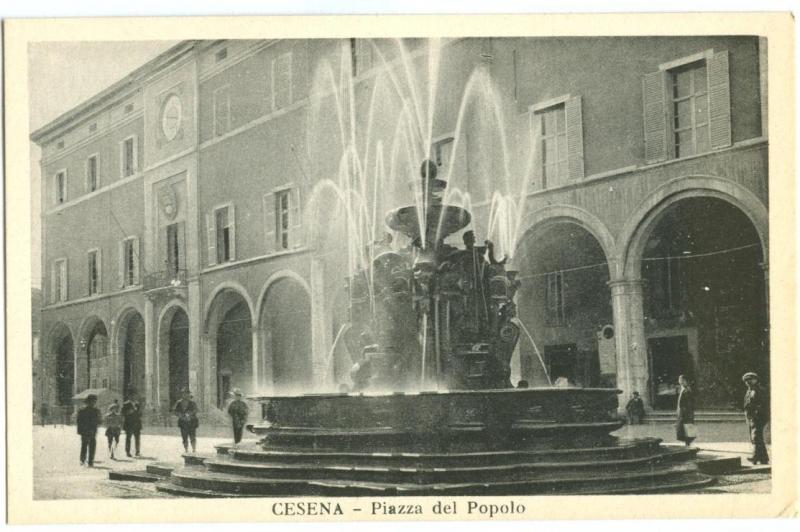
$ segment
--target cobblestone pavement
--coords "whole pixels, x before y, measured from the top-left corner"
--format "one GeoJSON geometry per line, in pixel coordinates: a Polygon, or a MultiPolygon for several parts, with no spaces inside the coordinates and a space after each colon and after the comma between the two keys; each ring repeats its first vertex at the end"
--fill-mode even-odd
{"type": "MultiPolygon", "coordinates": [[[[124,433],[115,460],[109,458],[102,429],[98,435],[95,468],[81,467],[79,463],[80,439],[73,426],[53,425],[45,427],[33,426],[34,455],[34,498],[40,499],[162,498],[150,483],[112,481],[107,478],[110,470],[144,470],[147,464],[157,462],[182,463],[181,455],[183,451],[177,427],[146,427],[142,436],[142,457],[129,459],[124,452],[124,433]]],[[[743,423],[709,423],[699,427],[700,435],[696,443],[702,450],[718,454],[746,456],[749,449],[746,430],[743,423]]],[[[770,474],[766,472],[722,477],[716,484],[702,492],[737,492],[766,493],[770,491],[770,474]]],[[[625,438],[650,436],[662,438],[665,443],[675,443],[673,427],[667,423],[624,427],[615,435],[625,438]]],[[[227,427],[202,425],[198,431],[198,454],[214,453],[214,445],[232,440],[227,427]]],[[[245,434],[245,443],[257,439],[251,434],[245,434]]]]}

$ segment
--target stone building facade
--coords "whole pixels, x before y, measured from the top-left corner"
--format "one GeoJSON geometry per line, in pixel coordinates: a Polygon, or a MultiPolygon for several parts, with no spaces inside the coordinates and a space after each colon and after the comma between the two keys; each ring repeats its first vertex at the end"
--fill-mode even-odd
{"type": "Polygon", "coordinates": [[[765,44],[756,37],[399,40],[184,41],[31,135],[42,148],[42,289],[40,360],[55,377],[50,404],[66,404],[73,394],[88,388],[137,391],[152,411],[166,411],[182,388],[189,387],[208,415],[214,415],[233,386],[250,393],[336,390],[355,358],[338,340],[348,317],[344,279],[381,237],[384,209],[413,200],[406,186],[425,156],[434,159],[450,182],[451,200],[470,205],[478,238],[491,238],[520,273],[519,314],[526,331],[515,359],[515,374],[541,386],[560,377],[580,386],[616,385],[626,396],[638,389],[652,407],[669,409],[673,382],[681,372],[696,378],[702,403],[709,408],[731,406],[734,373],[754,369],[768,374],[768,206],[765,44]]]}

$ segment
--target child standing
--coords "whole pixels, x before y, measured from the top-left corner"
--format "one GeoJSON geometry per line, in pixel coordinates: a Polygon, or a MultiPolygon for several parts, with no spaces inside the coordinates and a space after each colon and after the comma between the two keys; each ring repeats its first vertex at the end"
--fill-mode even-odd
{"type": "Polygon", "coordinates": [[[115,450],[119,443],[123,419],[119,412],[120,408],[116,402],[111,405],[105,419],[106,430],[105,434],[108,441],[108,449],[111,459],[115,459],[115,450]]]}

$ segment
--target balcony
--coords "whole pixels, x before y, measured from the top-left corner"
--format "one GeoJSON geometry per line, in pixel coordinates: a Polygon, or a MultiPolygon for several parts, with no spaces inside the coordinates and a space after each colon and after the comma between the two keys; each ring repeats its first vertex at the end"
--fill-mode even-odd
{"type": "Polygon", "coordinates": [[[187,271],[184,269],[170,269],[146,274],[143,276],[143,288],[146,293],[159,291],[182,291],[186,289],[187,283],[187,271]]]}

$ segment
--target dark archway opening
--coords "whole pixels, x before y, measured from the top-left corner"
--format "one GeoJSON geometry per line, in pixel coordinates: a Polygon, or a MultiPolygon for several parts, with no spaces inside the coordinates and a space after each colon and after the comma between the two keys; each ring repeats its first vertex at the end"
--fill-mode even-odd
{"type": "Polygon", "coordinates": [[[651,400],[655,408],[672,409],[675,405],[677,376],[684,373],[695,383],[698,408],[739,408],[743,390],[740,376],[747,371],[756,371],[768,384],[769,364],[767,341],[767,320],[762,251],[758,234],[747,216],[736,207],[720,199],[698,197],[679,201],[663,213],[650,234],[642,258],[641,274],[644,281],[645,327],[647,339],[651,400]]]}
{"type": "Polygon", "coordinates": [[[133,312],[126,320],[123,327],[123,336],[121,348],[123,361],[123,393],[127,396],[133,392],[141,396],[145,388],[145,331],[144,320],[138,312],[133,312]]]}
{"type": "Polygon", "coordinates": [[[67,330],[62,335],[56,339],[54,343],[55,359],[55,369],[56,401],[58,405],[63,406],[71,404],[71,399],[73,395],[74,377],[74,349],[72,337],[67,330]]]}
{"type": "Polygon", "coordinates": [[[293,279],[285,278],[276,281],[269,287],[264,304],[262,323],[272,364],[273,385],[276,391],[286,393],[308,391],[307,387],[312,381],[311,305],[309,296],[303,286],[293,279]]]}
{"type": "Polygon", "coordinates": [[[533,233],[523,240],[515,260],[520,269],[521,286],[518,297],[518,313],[525,330],[520,338],[521,376],[534,385],[547,385],[548,381],[541,369],[544,363],[551,382],[566,381],[571,385],[584,387],[613,386],[616,372],[613,338],[602,334],[603,328],[613,323],[608,264],[603,250],[596,238],[584,228],[572,222],[558,222],[533,233]]]}
{"type": "Polygon", "coordinates": [[[106,327],[102,321],[96,320],[84,337],[85,361],[85,385],[83,389],[89,388],[96,389],[109,387],[111,379],[111,359],[108,347],[108,335],[106,327]]]}
{"type": "Polygon", "coordinates": [[[181,389],[189,387],[189,322],[188,317],[183,309],[177,308],[171,318],[169,327],[168,344],[169,398],[169,404],[174,405],[181,396],[181,389]]]}
{"type": "Polygon", "coordinates": [[[252,329],[250,312],[247,304],[243,299],[233,304],[224,315],[217,329],[217,373],[218,377],[217,394],[217,403],[220,408],[224,405],[232,389],[237,388],[250,391],[252,382],[252,329]]]}

